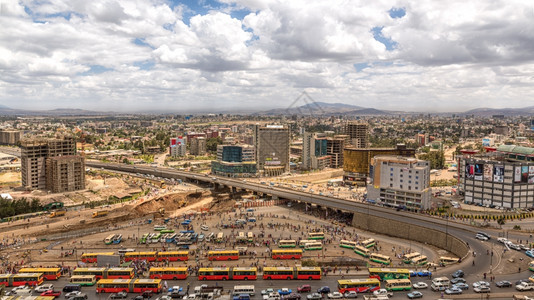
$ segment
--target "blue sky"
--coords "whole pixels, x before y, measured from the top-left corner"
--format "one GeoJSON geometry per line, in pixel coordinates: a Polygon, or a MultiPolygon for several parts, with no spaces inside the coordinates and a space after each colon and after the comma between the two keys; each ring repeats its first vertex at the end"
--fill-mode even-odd
{"type": "Polygon", "coordinates": [[[212,1],[102,0],[75,2],[66,0],[40,1],[5,0],[2,5],[0,40],[0,104],[16,108],[49,109],[66,107],[109,111],[228,111],[234,109],[257,110],[285,107],[304,91],[319,102],[338,102],[382,109],[417,111],[462,111],[478,107],[521,107],[531,102],[534,66],[534,25],[531,6],[523,1],[496,0],[490,5],[485,1],[423,1],[405,0],[372,2],[360,0],[347,2],[342,0],[324,1],[230,0],[212,1]]]}

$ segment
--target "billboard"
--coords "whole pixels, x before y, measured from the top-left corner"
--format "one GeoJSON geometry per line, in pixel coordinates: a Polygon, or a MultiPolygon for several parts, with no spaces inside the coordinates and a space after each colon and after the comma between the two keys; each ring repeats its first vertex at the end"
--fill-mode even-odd
{"type": "Polygon", "coordinates": [[[520,166],[516,166],[514,169],[514,182],[521,182],[521,168],[520,166]]]}
{"type": "Polygon", "coordinates": [[[528,183],[534,183],[534,166],[529,166],[529,170],[528,183]]]}
{"type": "Polygon", "coordinates": [[[482,164],[475,164],[474,167],[474,179],[477,180],[482,180],[483,178],[483,171],[484,165],[482,164]]]}
{"type": "Polygon", "coordinates": [[[484,167],[484,181],[491,181],[493,180],[493,176],[494,166],[489,164],[486,164],[484,167]]]}
{"type": "Polygon", "coordinates": [[[503,183],[504,179],[504,166],[500,165],[496,165],[494,166],[493,175],[493,180],[494,182],[503,183]]]}
{"type": "Polygon", "coordinates": [[[522,183],[526,183],[528,182],[529,174],[529,167],[527,166],[522,166],[521,169],[521,181],[522,183]]]}
{"type": "Polygon", "coordinates": [[[465,177],[469,179],[473,179],[474,177],[474,165],[468,164],[466,164],[465,169],[465,177]]]}

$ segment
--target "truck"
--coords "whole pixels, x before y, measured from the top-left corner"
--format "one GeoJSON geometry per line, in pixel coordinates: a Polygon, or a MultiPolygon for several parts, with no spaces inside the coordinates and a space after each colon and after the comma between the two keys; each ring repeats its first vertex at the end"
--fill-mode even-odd
{"type": "Polygon", "coordinates": [[[93,213],[92,217],[94,218],[107,216],[109,212],[110,211],[104,210],[103,211],[99,211],[93,212],[93,213]]]}
{"type": "Polygon", "coordinates": [[[534,283],[532,282],[521,282],[520,284],[516,285],[516,290],[521,291],[523,291],[534,290],[534,283]]]}

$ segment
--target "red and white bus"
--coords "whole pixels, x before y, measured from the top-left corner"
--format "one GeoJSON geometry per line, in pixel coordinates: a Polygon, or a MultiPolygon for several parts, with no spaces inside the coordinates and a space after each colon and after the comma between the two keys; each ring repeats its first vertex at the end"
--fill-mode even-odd
{"type": "Polygon", "coordinates": [[[375,278],[368,278],[364,279],[356,279],[338,280],[338,291],[342,294],[348,291],[354,291],[360,293],[372,292],[380,288],[380,281],[375,278]]]}
{"type": "Polygon", "coordinates": [[[223,260],[238,260],[239,258],[239,251],[235,250],[224,250],[220,251],[216,250],[214,251],[209,251],[208,254],[208,258],[210,261],[214,261],[214,260],[218,261],[223,260]]]}
{"type": "Polygon", "coordinates": [[[320,267],[265,267],[263,270],[263,279],[270,280],[270,279],[275,280],[302,279],[309,280],[320,280],[322,273],[320,267]]]}
{"type": "Polygon", "coordinates": [[[0,284],[6,287],[27,286],[37,286],[42,284],[44,280],[43,273],[20,273],[18,274],[0,274],[0,284]]]}
{"type": "Polygon", "coordinates": [[[302,258],[303,250],[301,249],[273,249],[271,253],[272,257],[272,259],[300,259],[302,258]]]}
{"type": "Polygon", "coordinates": [[[104,255],[108,256],[115,255],[115,253],[113,252],[106,252],[104,253],[86,253],[82,254],[81,258],[82,262],[87,263],[96,263],[97,261],[97,257],[100,255],[104,255]]]}
{"type": "Polygon", "coordinates": [[[77,268],[73,270],[73,275],[94,275],[97,280],[104,279],[130,279],[134,277],[134,273],[133,268],[77,268]]]}
{"type": "Polygon", "coordinates": [[[43,276],[45,280],[58,280],[61,276],[61,268],[53,267],[44,267],[42,268],[22,268],[17,272],[20,273],[43,273],[43,276]]]}
{"type": "Polygon", "coordinates": [[[178,280],[183,280],[187,278],[188,276],[188,271],[187,267],[151,267],[149,271],[149,277],[152,279],[178,280]]]}
{"type": "Polygon", "coordinates": [[[187,251],[168,251],[164,252],[158,252],[157,255],[157,261],[171,261],[169,262],[178,261],[187,261],[189,252],[187,251]]]}
{"type": "Polygon", "coordinates": [[[225,267],[220,267],[218,268],[200,268],[198,272],[198,280],[257,280],[257,268],[253,267],[231,267],[233,268],[225,267]]]}
{"type": "Polygon", "coordinates": [[[137,260],[156,261],[157,252],[153,251],[154,252],[129,252],[125,253],[124,257],[124,261],[126,262],[130,261],[137,260]]]}
{"type": "Polygon", "coordinates": [[[142,293],[146,291],[151,291],[154,293],[160,293],[162,290],[162,286],[161,279],[102,279],[97,282],[96,287],[97,293],[114,293],[123,292],[142,293]]]}

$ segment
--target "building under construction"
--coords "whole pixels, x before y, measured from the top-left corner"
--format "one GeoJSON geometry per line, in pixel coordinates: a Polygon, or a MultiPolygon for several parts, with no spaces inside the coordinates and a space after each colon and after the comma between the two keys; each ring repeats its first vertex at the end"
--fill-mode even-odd
{"type": "Polygon", "coordinates": [[[22,186],[31,189],[35,189],[48,190],[54,192],[61,192],[79,190],[85,188],[85,162],[83,157],[76,155],[76,143],[74,137],[65,137],[60,139],[52,138],[48,139],[42,138],[27,139],[21,140],[21,168],[22,186]]]}
{"type": "Polygon", "coordinates": [[[349,136],[349,142],[353,148],[369,148],[369,126],[367,123],[351,121],[345,125],[345,134],[349,136]]]}

